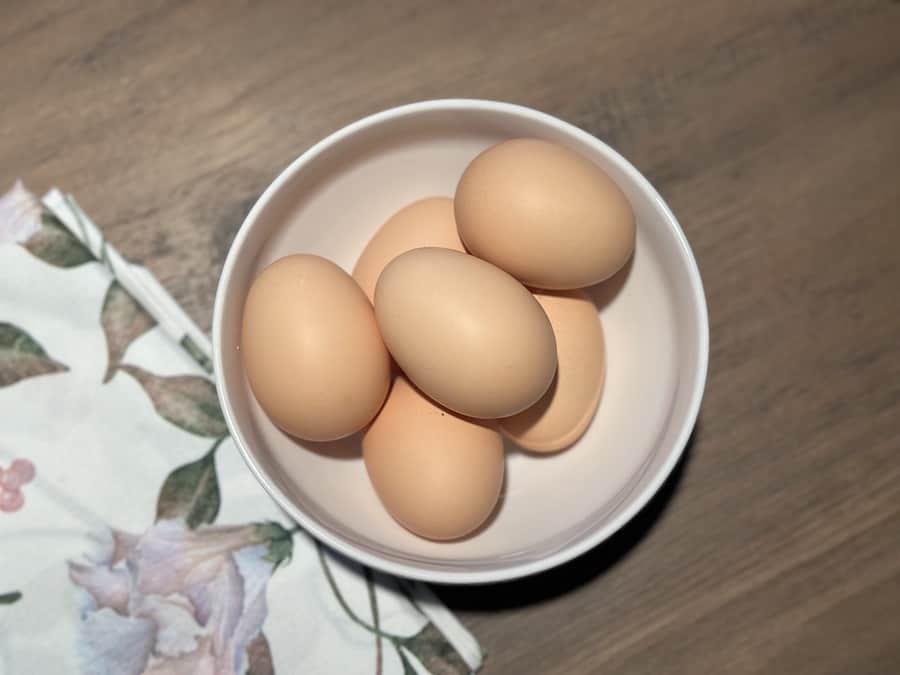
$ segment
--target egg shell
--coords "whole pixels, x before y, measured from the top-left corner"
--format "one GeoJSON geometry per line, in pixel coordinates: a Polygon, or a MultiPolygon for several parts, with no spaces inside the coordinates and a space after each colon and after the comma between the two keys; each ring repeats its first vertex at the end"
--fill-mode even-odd
{"type": "Polygon", "coordinates": [[[473,256],[447,249],[428,247],[409,251],[395,258],[384,270],[376,287],[375,314],[383,337],[392,355],[408,378],[426,394],[444,406],[466,416],[491,419],[515,414],[535,403],[549,387],[556,369],[556,346],[552,328],[543,310],[529,291],[502,270],[473,256]]]}
{"type": "Polygon", "coordinates": [[[415,202],[401,209],[387,220],[369,242],[354,267],[353,276],[370,300],[374,302],[374,292],[377,281],[385,266],[400,254],[415,248],[432,246],[451,249],[463,252],[464,248],[458,234],[454,214],[453,200],[448,197],[429,197],[415,202]]]}
{"type": "Polygon", "coordinates": [[[358,431],[372,420],[386,397],[390,384],[391,360],[379,333],[371,304],[354,280],[337,265],[321,257],[310,255],[292,255],[278,260],[269,266],[254,280],[244,304],[240,349],[247,378],[255,398],[274,424],[291,435],[314,441],[335,440],[358,431]]]}
{"type": "Polygon", "coordinates": [[[496,506],[503,482],[504,454],[502,437],[491,424],[465,418],[439,406],[410,384],[406,378],[398,375],[383,409],[362,437],[363,458],[371,481],[386,510],[403,526],[422,537],[439,540],[455,539],[469,534],[485,522],[496,506]]]}
{"type": "Polygon", "coordinates": [[[601,399],[606,371],[606,355],[603,329],[596,306],[583,291],[570,291],[556,293],[542,292],[535,295],[550,320],[556,338],[558,365],[556,377],[548,390],[536,404],[514,416],[499,420],[501,431],[525,449],[538,452],[554,452],[565,448],[576,441],[590,425],[601,399]]]}
{"type": "Polygon", "coordinates": [[[558,290],[589,286],[612,276],[630,258],[635,242],[635,219],[630,203],[620,188],[600,167],[568,148],[539,139],[515,139],[495,145],[481,153],[469,164],[458,183],[454,203],[459,234],[469,252],[500,267],[530,287],[558,290]]]}

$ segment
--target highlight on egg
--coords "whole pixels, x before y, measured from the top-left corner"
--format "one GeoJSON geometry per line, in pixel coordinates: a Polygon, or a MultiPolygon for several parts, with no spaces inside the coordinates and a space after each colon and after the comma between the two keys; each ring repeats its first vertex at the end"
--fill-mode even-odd
{"type": "Polygon", "coordinates": [[[484,524],[496,507],[503,486],[504,454],[502,438],[492,423],[466,418],[440,406],[419,391],[404,376],[398,376],[381,411],[362,437],[363,458],[372,484],[387,512],[402,525],[417,535],[434,540],[450,540],[466,536],[484,524]]]}
{"type": "Polygon", "coordinates": [[[390,385],[390,357],[381,338],[370,302],[354,280],[334,263],[315,255],[291,255],[278,260],[263,270],[253,282],[244,304],[241,332],[240,350],[248,383],[259,405],[276,426],[291,435],[311,441],[332,441],[357,432],[372,420],[384,401],[390,385]]]}
{"type": "Polygon", "coordinates": [[[524,138],[506,141],[486,149],[469,164],[460,178],[454,198],[455,217],[461,239],[469,252],[503,269],[528,286],[541,289],[562,290],[589,286],[611,277],[631,256],[635,243],[635,216],[625,194],[608,174],[588,159],[561,145],[538,139],[524,138]]]}
{"type": "Polygon", "coordinates": [[[440,196],[422,199],[408,205],[391,216],[379,229],[369,242],[357,261],[352,276],[373,303],[376,284],[381,273],[388,263],[404,252],[421,247],[441,247],[464,252],[464,247],[459,237],[454,216],[453,199],[440,196]]]}
{"type": "Polygon", "coordinates": [[[398,365],[415,385],[443,406],[469,417],[491,419],[513,415],[532,405],[547,391],[556,370],[556,345],[552,327],[544,311],[529,291],[504,271],[478,258],[453,250],[437,248],[418,248],[398,256],[382,272],[375,291],[375,316],[384,341],[398,365]]]}

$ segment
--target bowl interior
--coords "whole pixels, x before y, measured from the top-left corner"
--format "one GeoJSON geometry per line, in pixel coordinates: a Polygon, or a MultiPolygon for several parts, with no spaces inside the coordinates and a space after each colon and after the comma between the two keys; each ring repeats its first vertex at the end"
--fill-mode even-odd
{"type": "Polygon", "coordinates": [[[251,212],[230,251],[217,298],[215,335],[220,393],[237,441],[258,477],[287,511],[320,538],[361,561],[406,576],[451,582],[511,578],[555,564],[598,542],[621,525],[649,497],[675,463],[694,420],[706,369],[706,316],[693,259],[673,217],[655,191],[626,161],[596,139],[551,117],[515,106],[460,101],[408,106],[359,122],[320,143],[282,174],[251,212]],[[435,543],[415,537],[393,521],[381,506],[366,476],[357,437],[330,444],[301,443],[276,429],[257,405],[247,385],[237,349],[242,305],[247,289],[259,270],[281,256],[301,252],[323,255],[349,271],[373,233],[394,212],[415,199],[433,195],[452,195],[463,168],[479,151],[501,140],[522,136],[540,137],[566,145],[596,161],[616,180],[631,200],[638,218],[637,246],[632,262],[614,278],[592,289],[605,329],[609,367],[603,399],[588,432],[569,450],[553,456],[530,455],[510,446],[503,497],[495,516],[473,537],[450,543],[435,543]]]}

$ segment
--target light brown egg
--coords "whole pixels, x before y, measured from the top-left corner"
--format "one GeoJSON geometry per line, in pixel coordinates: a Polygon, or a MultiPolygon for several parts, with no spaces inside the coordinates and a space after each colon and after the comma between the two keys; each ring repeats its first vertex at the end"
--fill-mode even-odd
{"type": "Polygon", "coordinates": [[[253,394],[273,423],[286,432],[300,438],[316,441],[335,440],[358,431],[372,420],[385,399],[390,383],[390,357],[381,339],[370,303],[353,279],[334,263],[314,255],[293,255],[280,259],[268,267],[255,279],[245,300],[240,349],[246,374],[253,394]]]}
{"type": "Polygon", "coordinates": [[[455,215],[461,239],[471,253],[500,267],[528,286],[544,289],[573,289],[595,284],[613,275],[630,258],[635,242],[635,217],[628,199],[612,179],[599,167],[577,153],[562,146],[538,139],[514,139],[491,147],[476,157],[463,172],[455,194],[455,215]]]}
{"type": "Polygon", "coordinates": [[[572,444],[582,435],[591,422],[600,401],[606,372],[606,356],[603,330],[595,304],[581,291],[557,292],[544,292],[534,295],[549,318],[556,337],[558,365],[556,378],[542,398],[533,406],[514,416],[499,420],[502,432],[524,448],[539,452],[556,452],[572,444]]]}
{"type": "Polygon", "coordinates": [[[414,387],[403,376],[397,376],[383,409],[363,436],[362,443],[365,465],[377,494],[391,516],[408,529],[423,537],[439,540],[455,539],[467,535],[484,523],[496,506],[503,482],[504,454],[502,438],[493,426],[459,416],[437,405],[414,387]]]}
{"type": "Polygon", "coordinates": [[[399,255],[415,248],[430,246],[453,249],[461,252],[465,250],[458,234],[453,212],[453,200],[448,197],[429,197],[415,202],[403,208],[388,219],[368,243],[355,266],[353,276],[370,300],[374,302],[374,292],[378,278],[386,265],[399,255]]]}
{"type": "Polygon", "coordinates": [[[429,396],[448,408],[469,417],[492,419],[517,413],[535,403],[549,387],[556,369],[556,346],[552,328],[545,313],[529,291],[502,270],[473,256],[447,249],[419,248],[398,256],[383,271],[376,287],[375,313],[382,336],[392,355],[407,377],[429,396]]]}

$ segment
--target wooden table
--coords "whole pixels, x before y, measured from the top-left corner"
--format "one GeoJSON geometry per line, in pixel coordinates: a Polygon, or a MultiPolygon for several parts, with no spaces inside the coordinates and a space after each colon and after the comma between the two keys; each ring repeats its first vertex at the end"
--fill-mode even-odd
{"type": "Polygon", "coordinates": [[[20,175],[38,192],[54,184],[73,192],[125,254],[148,264],[204,328],[209,326],[218,271],[233,234],[255,198],[279,170],[315,140],[366,113],[418,99],[464,95],[515,101],[556,114],[609,141],[651,178],[678,215],[694,248],[707,287],[712,335],[711,367],[702,416],[686,458],[659,498],[615,539],[559,570],[520,582],[485,588],[439,590],[490,651],[485,673],[900,673],[900,4],[895,0],[716,2],[712,0],[627,2],[227,2],[6,0],[0,27],[0,188],[20,175]]]}

